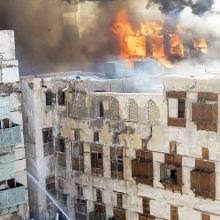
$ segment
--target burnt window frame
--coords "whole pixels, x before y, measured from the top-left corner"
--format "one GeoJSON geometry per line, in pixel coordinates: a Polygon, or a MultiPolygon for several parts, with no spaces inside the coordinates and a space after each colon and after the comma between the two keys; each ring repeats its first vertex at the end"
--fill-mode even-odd
{"type": "Polygon", "coordinates": [[[46,91],[45,94],[45,105],[48,106],[52,106],[56,101],[56,96],[50,89],[46,91]]]}
{"type": "Polygon", "coordinates": [[[101,189],[96,189],[96,202],[101,203],[103,203],[103,194],[101,189]]]}
{"type": "Polygon", "coordinates": [[[104,169],[103,164],[103,149],[102,145],[97,145],[91,144],[90,147],[90,152],[91,150],[90,154],[91,166],[91,171],[92,175],[99,175],[103,176],[104,169]]]}
{"type": "Polygon", "coordinates": [[[65,138],[60,136],[56,138],[56,144],[55,149],[57,152],[64,153],[66,152],[66,147],[65,138]]]}
{"type": "Polygon", "coordinates": [[[56,186],[55,175],[51,176],[47,176],[45,179],[45,185],[46,189],[51,195],[55,196],[56,192],[56,186]]]}
{"type": "Polygon", "coordinates": [[[114,179],[124,179],[124,163],[123,152],[123,148],[121,147],[111,147],[110,150],[110,158],[111,178],[114,179]]]}
{"type": "Polygon", "coordinates": [[[54,144],[54,139],[53,128],[51,127],[49,128],[43,128],[42,131],[42,135],[44,150],[44,157],[48,156],[53,155],[55,150],[54,147],[55,149],[54,144]],[[46,135],[45,132],[48,132],[46,135]]]}
{"type": "Polygon", "coordinates": [[[81,134],[80,129],[74,129],[74,140],[76,141],[80,141],[80,136],[81,134]]]}
{"type": "Polygon", "coordinates": [[[143,197],[142,200],[142,206],[143,214],[146,215],[150,215],[150,199],[145,197],[143,197]]]}
{"type": "Polygon", "coordinates": [[[94,131],[93,134],[93,142],[98,143],[100,142],[100,132],[98,131],[94,131]]]}
{"type": "Polygon", "coordinates": [[[120,136],[119,132],[113,132],[112,140],[112,144],[115,145],[120,145],[120,140],[119,136],[120,136]]]}
{"type": "Polygon", "coordinates": [[[66,95],[64,91],[62,90],[58,90],[57,97],[58,95],[58,105],[63,106],[67,105],[66,104],[66,95]]]}
{"type": "Polygon", "coordinates": [[[99,116],[100,118],[104,118],[104,114],[105,110],[104,109],[104,105],[102,101],[100,101],[99,104],[98,108],[99,106],[99,116]]]}

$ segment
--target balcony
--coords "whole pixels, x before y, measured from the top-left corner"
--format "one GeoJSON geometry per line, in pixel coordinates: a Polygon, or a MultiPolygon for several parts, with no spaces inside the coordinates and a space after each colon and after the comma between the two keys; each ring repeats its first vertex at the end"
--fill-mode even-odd
{"type": "Polygon", "coordinates": [[[75,212],[78,214],[82,215],[86,215],[87,213],[87,200],[79,198],[75,198],[75,212]]]}
{"type": "Polygon", "coordinates": [[[23,186],[18,186],[14,188],[7,189],[0,191],[0,210],[1,210],[12,207],[13,206],[21,205],[21,204],[25,203],[25,187],[23,186]]]}
{"type": "Polygon", "coordinates": [[[10,128],[0,129],[0,153],[8,152],[11,151],[11,147],[19,143],[21,143],[21,132],[20,127],[19,125],[15,125],[15,126],[10,128]]]}
{"type": "Polygon", "coordinates": [[[140,150],[136,152],[136,159],[132,160],[132,176],[137,183],[140,183],[149,185],[153,185],[153,157],[152,152],[140,150]]]}
{"type": "Polygon", "coordinates": [[[114,207],[113,210],[114,216],[108,220],[126,220],[126,210],[124,208],[114,207]]]}
{"type": "Polygon", "coordinates": [[[94,202],[94,211],[90,212],[89,215],[89,220],[106,220],[106,210],[105,205],[104,203],[94,202]]]}

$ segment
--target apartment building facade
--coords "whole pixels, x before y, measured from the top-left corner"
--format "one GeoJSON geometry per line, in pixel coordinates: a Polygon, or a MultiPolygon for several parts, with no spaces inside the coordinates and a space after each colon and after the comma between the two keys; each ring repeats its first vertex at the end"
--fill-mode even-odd
{"type": "MultiPolygon", "coordinates": [[[[93,80],[82,80],[72,77],[39,77],[23,79],[22,86],[23,93],[27,94],[23,101],[25,105],[31,104],[29,110],[25,114],[24,119],[29,121],[26,133],[29,152],[34,153],[35,162],[31,161],[28,167],[45,188],[52,193],[60,205],[72,219],[137,219],[141,220],[158,219],[188,219],[215,220],[220,218],[219,205],[219,149],[219,116],[218,107],[220,78],[214,75],[204,77],[167,77],[163,79],[164,86],[163,91],[156,93],[130,93],[114,92],[108,82],[102,84],[93,80]]],[[[44,219],[54,218],[54,214],[57,210],[45,196],[35,192],[34,199],[38,198],[38,205],[33,205],[39,209],[32,212],[33,216],[37,213],[44,219]]]]}
{"type": "Polygon", "coordinates": [[[29,219],[28,197],[27,190],[27,181],[26,168],[25,151],[23,135],[22,106],[21,108],[21,92],[19,80],[18,62],[15,57],[15,51],[14,32],[12,31],[4,30],[0,32],[0,104],[0,219],[5,220],[25,220],[29,219]]]}

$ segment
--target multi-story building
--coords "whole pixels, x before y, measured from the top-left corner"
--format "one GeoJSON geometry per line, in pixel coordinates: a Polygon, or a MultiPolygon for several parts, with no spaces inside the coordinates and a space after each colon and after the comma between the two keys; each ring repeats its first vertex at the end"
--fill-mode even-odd
{"type": "MultiPolygon", "coordinates": [[[[215,220],[220,219],[219,205],[220,193],[219,159],[220,155],[219,144],[219,128],[220,124],[219,113],[219,89],[220,77],[216,75],[197,76],[191,77],[170,76],[163,79],[163,89],[155,93],[125,93],[119,81],[111,80],[88,80],[84,75],[83,80],[71,73],[67,76],[63,75],[49,75],[23,78],[22,89],[24,96],[23,105],[28,106],[24,113],[24,120],[28,123],[25,132],[28,154],[28,169],[39,181],[56,199],[63,209],[71,219],[79,219],[100,220],[105,219],[150,220],[154,219],[179,220],[193,219],[204,220],[215,220]]],[[[39,219],[47,219],[54,217],[56,210],[46,196],[30,186],[30,207],[32,217],[39,219]]]]}
{"type": "Polygon", "coordinates": [[[25,150],[23,138],[23,127],[21,101],[21,92],[19,80],[18,62],[15,57],[15,52],[14,31],[0,31],[0,219],[3,220],[25,220],[29,219],[28,197],[27,190],[26,159],[25,161],[25,150]]]}

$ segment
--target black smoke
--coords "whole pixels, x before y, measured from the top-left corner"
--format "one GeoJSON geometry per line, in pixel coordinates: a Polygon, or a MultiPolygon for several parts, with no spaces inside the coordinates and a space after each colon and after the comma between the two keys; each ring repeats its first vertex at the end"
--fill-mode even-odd
{"type": "Polygon", "coordinates": [[[178,12],[182,11],[185,7],[189,7],[192,8],[193,13],[196,14],[200,15],[210,10],[214,2],[214,0],[174,0],[150,0],[147,5],[147,8],[150,8],[152,5],[153,4],[159,5],[159,9],[164,13],[169,13],[173,11],[177,11],[178,12]]]}

